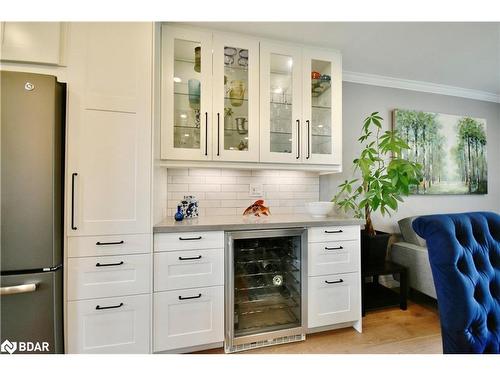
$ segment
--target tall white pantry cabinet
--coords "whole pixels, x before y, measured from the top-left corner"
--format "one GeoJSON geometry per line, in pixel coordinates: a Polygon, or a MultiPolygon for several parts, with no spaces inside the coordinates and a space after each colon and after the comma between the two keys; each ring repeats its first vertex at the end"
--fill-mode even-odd
{"type": "Polygon", "coordinates": [[[68,89],[66,195],[66,233],[67,237],[66,266],[66,353],[150,353],[152,270],[151,233],[151,163],[153,23],[71,23],[68,59],[68,89]]]}

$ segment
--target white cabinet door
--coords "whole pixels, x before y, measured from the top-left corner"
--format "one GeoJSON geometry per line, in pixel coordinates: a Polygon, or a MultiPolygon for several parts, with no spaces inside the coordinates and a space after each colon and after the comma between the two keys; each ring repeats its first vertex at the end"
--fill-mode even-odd
{"type": "Polygon", "coordinates": [[[67,290],[68,300],[76,300],[117,296],[147,293],[151,291],[151,270],[152,254],[139,254],[137,255],[126,255],[95,257],[69,258],[67,263],[68,271],[68,279],[67,290]]]}
{"type": "Polygon", "coordinates": [[[302,144],[303,162],[313,164],[330,164],[341,165],[342,151],[342,72],[341,55],[337,52],[318,49],[303,49],[303,124],[302,131],[304,136],[302,144]]]}
{"type": "Polygon", "coordinates": [[[300,163],[302,158],[301,140],[305,137],[302,133],[302,86],[301,49],[297,47],[265,42],[261,42],[260,49],[260,161],[278,163],[300,163]]]}
{"type": "Polygon", "coordinates": [[[308,275],[311,276],[326,275],[340,273],[356,272],[359,271],[360,263],[360,242],[355,240],[351,241],[340,241],[309,243],[308,248],[308,275]]]}
{"type": "Polygon", "coordinates": [[[213,139],[213,160],[228,161],[242,161],[257,162],[259,158],[259,44],[258,40],[221,33],[214,33],[213,38],[213,122],[214,126],[213,139]]]}
{"type": "Polygon", "coordinates": [[[198,160],[212,160],[212,155],[212,56],[212,34],[208,32],[191,30],[168,26],[162,26],[161,48],[162,52],[161,61],[161,159],[198,160]]]}
{"type": "Polygon", "coordinates": [[[0,25],[1,55],[0,57],[2,61],[13,61],[44,64],[58,65],[62,63],[63,45],[67,24],[60,22],[2,22],[0,25]]]}
{"type": "Polygon", "coordinates": [[[210,249],[186,251],[179,251],[155,253],[154,258],[154,291],[160,291],[211,286],[224,284],[224,248],[219,249],[210,249]]]}
{"type": "Polygon", "coordinates": [[[154,293],[154,351],[156,352],[220,342],[224,341],[224,286],[189,289],[174,291],[154,293]]]}
{"type": "Polygon", "coordinates": [[[352,273],[310,277],[308,279],[308,328],[318,327],[359,320],[361,317],[360,290],[360,273],[352,273]]]}
{"type": "Polygon", "coordinates": [[[71,354],[97,354],[101,353],[132,354],[147,354],[150,350],[150,313],[151,299],[150,295],[136,295],[138,296],[119,297],[67,302],[67,351],[71,354]]]}
{"type": "Polygon", "coordinates": [[[156,233],[154,236],[154,251],[158,252],[180,250],[211,249],[224,249],[224,231],[208,231],[206,232],[186,232],[164,233],[156,233]]]}
{"type": "Polygon", "coordinates": [[[66,189],[67,195],[68,236],[146,233],[150,231],[151,110],[152,60],[152,23],[116,23],[76,24],[72,27],[71,53],[69,57],[72,68],[72,83],[69,87],[68,142],[67,146],[68,160],[66,189]]]}

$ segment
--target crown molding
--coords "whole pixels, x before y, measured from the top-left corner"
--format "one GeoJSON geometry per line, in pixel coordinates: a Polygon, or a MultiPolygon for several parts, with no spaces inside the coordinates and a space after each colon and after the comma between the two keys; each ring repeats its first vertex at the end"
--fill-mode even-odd
{"type": "Polygon", "coordinates": [[[401,89],[444,95],[453,96],[477,100],[500,103],[500,95],[494,93],[477,90],[458,87],[428,82],[404,79],[365,73],[354,72],[350,71],[343,71],[343,81],[362,84],[401,89]]]}

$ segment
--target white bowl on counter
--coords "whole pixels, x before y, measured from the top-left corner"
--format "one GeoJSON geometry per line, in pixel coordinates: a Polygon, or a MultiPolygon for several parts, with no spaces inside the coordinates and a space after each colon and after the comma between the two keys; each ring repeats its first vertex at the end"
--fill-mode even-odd
{"type": "Polygon", "coordinates": [[[310,215],[315,218],[322,218],[327,217],[329,213],[333,210],[334,206],[334,202],[310,202],[306,204],[307,210],[310,215]]]}

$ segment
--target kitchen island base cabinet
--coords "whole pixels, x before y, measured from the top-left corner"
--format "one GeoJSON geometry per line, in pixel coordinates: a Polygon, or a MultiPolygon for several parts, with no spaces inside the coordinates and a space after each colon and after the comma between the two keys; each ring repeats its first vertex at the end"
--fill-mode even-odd
{"type": "Polygon", "coordinates": [[[154,293],[154,352],[168,351],[183,348],[189,348],[202,345],[222,342],[224,338],[224,286],[188,289],[154,293]]]}
{"type": "Polygon", "coordinates": [[[131,296],[95,299],[78,301],[68,302],[68,333],[67,352],[72,354],[146,354],[150,352],[150,314],[151,299],[149,294],[131,296]]]}

